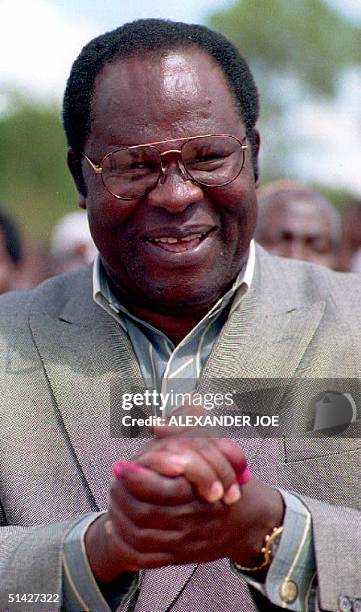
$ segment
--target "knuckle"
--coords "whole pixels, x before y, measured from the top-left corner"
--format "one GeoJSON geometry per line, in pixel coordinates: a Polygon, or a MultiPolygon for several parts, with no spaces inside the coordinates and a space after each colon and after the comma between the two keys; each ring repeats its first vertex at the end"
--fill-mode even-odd
{"type": "Polygon", "coordinates": [[[159,492],[160,496],[168,498],[172,498],[178,495],[184,487],[179,481],[185,479],[173,478],[164,478],[159,485],[159,492]]]}
{"type": "Polygon", "coordinates": [[[184,530],[180,530],[175,533],[172,537],[170,544],[177,549],[181,547],[184,547],[185,544],[189,544],[189,542],[193,540],[194,530],[192,529],[188,529],[184,530]]]}
{"type": "Polygon", "coordinates": [[[227,488],[231,486],[234,482],[236,478],[236,476],[234,471],[230,466],[224,465],[226,466],[222,466],[219,472],[223,482],[225,488],[227,488]]]}
{"type": "Polygon", "coordinates": [[[232,440],[228,438],[221,438],[216,441],[217,445],[222,451],[228,455],[241,460],[245,459],[245,456],[242,450],[238,444],[232,440]]]}
{"type": "Polygon", "coordinates": [[[206,509],[208,509],[208,504],[200,502],[198,499],[187,504],[185,504],[175,509],[174,518],[180,520],[195,516],[201,516],[206,509]]]}
{"type": "Polygon", "coordinates": [[[132,520],[134,524],[141,526],[145,526],[148,524],[150,515],[149,507],[146,504],[138,502],[132,506],[132,520]]]}
{"type": "Polygon", "coordinates": [[[146,537],[143,532],[139,531],[137,529],[133,531],[131,539],[131,545],[134,550],[138,553],[145,552],[146,549],[148,545],[148,542],[146,537]]]}
{"type": "Polygon", "coordinates": [[[146,558],[144,554],[140,551],[132,547],[132,558],[134,563],[137,567],[142,568],[146,567],[146,558]]]}
{"type": "Polygon", "coordinates": [[[132,547],[139,553],[144,553],[152,551],[156,548],[159,544],[149,532],[143,529],[141,530],[135,530],[132,537],[132,547]]]}

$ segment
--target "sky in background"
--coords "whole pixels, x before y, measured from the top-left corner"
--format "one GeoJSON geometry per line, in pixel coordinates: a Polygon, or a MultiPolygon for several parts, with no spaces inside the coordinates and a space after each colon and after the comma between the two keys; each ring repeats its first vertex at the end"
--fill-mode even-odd
{"type": "MultiPolygon", "coordinates": [[[[205,23],[207,14],[211,11],[225,8],[231,4],[229,0],[0,0],[0,112],[6,111],[8,98],[3,94],[6,89],[16,87],[29,96],[42,99],[60,101],[71,65],[84,44],[93,37],[120,24],[137,18],[160,17],[197,23],[205,23]]],[[[357,195],[361,195],[361,114],[360,107],[361,69],[347,74],[340,88],[338,100],[333,104],[304,104],[290,120],[289,130],[311,144],[305,151],[300,148],[299,155],[295,158],[296,172],[300,178],[351,187],[357,195]],[[345,163],[340,163],[340,153],[345,150],[345,163]]],[[[351,19],[361,23],[361,0],[328,0],[329,3],[351,19]]]]}

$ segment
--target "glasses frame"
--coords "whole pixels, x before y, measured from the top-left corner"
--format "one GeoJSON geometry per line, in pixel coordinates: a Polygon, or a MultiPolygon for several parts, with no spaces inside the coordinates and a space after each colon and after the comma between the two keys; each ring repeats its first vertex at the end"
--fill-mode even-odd
{"type": "Polygon", "coordinates": [[[177,164],[184,179],[193,183],[210,188],[217,187],[223,187],[233,182],[240,174],[244,166],[245,160],[245,151],[249,148],[245,142],[246,136],[241,140],[233,135],[222,133],[216,134],[210,134],[174,139],[170,139],[137,145],[127,146],[122,146],[106,154],[102,159],[99,165],[94,163],[84,152],[82,156],[88,163],[96,175],[100,175],[104,187],[114,198],[126,201],[138,199],[145,196],[157,186],[159,181],[164,182],[166,175],[166,166],[163,165],[163,157],[170,154],[178,154],[177,164]],[[184,164],[182,156],[182,149],[190,140],[206,138],[213,136],[218,137],[227,137],[237,141],[240,144],[243,156],[241,167],[235,177],[219,185],[208,185],[193,178],[187,170],[184,164]],[[153,186],[146,190],[142,195],[134,197],[126,197],[115,194],[106,186],[103,176],[103,167],[106,159],[118,151],[135,149],[140,147],[153,147],[158,151],[160,158],[159,174],[156,181],[153,186]],[[172,142],[184,142],[179,149],[170,149],[162,152],[155,146],[172,142]]]}

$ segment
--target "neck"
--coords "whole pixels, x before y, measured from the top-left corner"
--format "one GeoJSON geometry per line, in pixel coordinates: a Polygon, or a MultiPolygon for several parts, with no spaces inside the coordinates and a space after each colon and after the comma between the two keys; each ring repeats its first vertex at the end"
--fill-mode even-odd
{"type": "Polygon", "coordinates": [[[177,316],[170,314],[158,313],[134,304],[127,305],[128,309],[135,315],[163,332],[166,336],[170,338],[175,345],[179,344],[207,313],[209,309],[207,308],[199,312],[191,314],[186,314],[182,316],[177,316]]]}
{"type": "Polygon", "coordinates": [[[205,304],[187,309],[183,308],[180,312],[159,311],[149,308],[148,304],[144,303],[140,299],[136,300],[124,292],[108,273],[108,282],[113,293],[126,308],[134,315],[160,330],[168,337],[172,340],[175,345],[179,344],[209,311],[215,301],[210,304],[205,304]]]}

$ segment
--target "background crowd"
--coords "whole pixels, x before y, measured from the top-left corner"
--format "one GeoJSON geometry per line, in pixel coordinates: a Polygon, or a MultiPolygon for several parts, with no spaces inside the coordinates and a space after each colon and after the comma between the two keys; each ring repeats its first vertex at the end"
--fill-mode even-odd
{"type": "Polygon", "coordinates": [[[25,25],[27,10],[34,26],[19,31],[18,1],[2,0],[2,19],[0,25],[0,56],[7,59],[0,67],[0,292],[20,287],[32,287],[52,275],[75,269],[92,261],[96,251],[89,233],[85,213],[77,210],[76,193],[65,163],[65,144],[60,115],[61,96],[71,60],[91,36],[136,18],[157,17],[208,24],[234,41],[249,61],[261,94],[261,177],[259,189],[259,220],[256,238],[268,250],[279,255],[313,261],[340,271],[361,272],[361,121],[359,98],[361,89],[361,5],[358,0],[246,0],[185,0],[176,6],[164,0],[139,0],[135,6],[110,0],[105,10],[102,1],[70,3],[66,0],[29,0],[21,5],[25,25]],[[12,22],[19,35],[12,36],[12,22]]]}
{"type": "MultiPolygon", "coordinates": [[[[303,260],[327,266],[337,271],[361,273],[361,200],[350,202],[341,215],[321,193],[305,185],[285,180],[278,180],[260,187],[258,196],[259,210],[256,237],[257,241],[270,252],[277,255],[303,260]]],[[[67,213],[53,227],[49,244],[33,244],[24,239],[25,231],[25,223],[21,227],[3,207],[0,211],[0,293],[19,288],[29,288],[54,275],[76,270],[91,263],[97,252],[90,233],[86,214],[83,210],[67,213]]]]}

